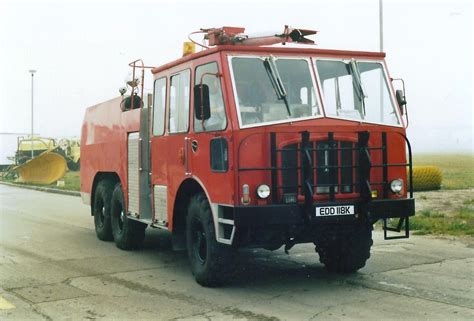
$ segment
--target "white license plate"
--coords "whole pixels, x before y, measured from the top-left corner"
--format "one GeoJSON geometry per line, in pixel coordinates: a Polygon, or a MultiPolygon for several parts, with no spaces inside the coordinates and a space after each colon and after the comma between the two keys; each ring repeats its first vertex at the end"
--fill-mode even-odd
{"type": "Polygon", "coordinates": [[[316,207],[316,216],[319,217],[335,216],[346,215],[354,215],[355,213],[355,209],[354,205],[341,205],[339,206],[332,206],[316,207]]]}

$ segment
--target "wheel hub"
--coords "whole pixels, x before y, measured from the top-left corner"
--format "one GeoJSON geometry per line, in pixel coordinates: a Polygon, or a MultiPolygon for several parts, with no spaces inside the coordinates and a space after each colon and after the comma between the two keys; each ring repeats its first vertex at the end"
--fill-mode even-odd
{"type": "Polygon", "coordinates": [[[105,223],[105,207],[102,203],[102,206],[99,206],[99,209],[96,214],[98,217],[98,222],[99,227],[103,227],[105,223]]]}
{"type": "Polygon", "coordinates": [[[120,230],[124,229],[123,228],[124,221],[125,219],[123,210],[120,211],[118,226],[119,225],[120,230]]]}
{"type": "Polygon", "coordinates": [[[193,242],[194,246],[194,253],[198,260],[201,265],[204,265],[207,259],[207,246],[206,235],[204,230],[201,224],[196,222],[195,227],[194,238],[193,242]]]}

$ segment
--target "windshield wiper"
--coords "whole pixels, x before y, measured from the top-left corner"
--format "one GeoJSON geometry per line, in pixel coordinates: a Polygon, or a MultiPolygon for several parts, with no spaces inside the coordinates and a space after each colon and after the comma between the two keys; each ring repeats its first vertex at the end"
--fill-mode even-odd
{"type": "Polygon", "coordinates": [[[362,83],[360,72],[357,63],[354,59],[352,59],[349,64],[357,92],[357,93],[362,105],[362,110],[364,118],[366,115],[365,102],[365,98],[369,97],[365,93],[362,83]]]}
{"type": "Polygon", "coordinates": [[[275,62],[275,58],[272,56],[265,58],[263,63],[266,71],[268,75],[274,89],[279,100],[283,100],[285,104],[288,113],[291,118],[291,113],[289,105],[287,98],[287,93],[280,76],[275,62]]]}

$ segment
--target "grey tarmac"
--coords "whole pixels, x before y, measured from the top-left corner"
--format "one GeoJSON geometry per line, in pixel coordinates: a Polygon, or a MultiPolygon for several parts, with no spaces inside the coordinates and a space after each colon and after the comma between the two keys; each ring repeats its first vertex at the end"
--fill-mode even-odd
{"type": "Polygon", "coordinates": [[[166,320],[338,320],[342,319],[387,320],[474,320],[474,248],[472,240],[464,241],[423,236],[414,236],[407,240],[384,241],[381,232],[375,231],[372,256],[365,268],[352,275],[333,275],[326,272],[311,244],[295,246],[287,256],[282,249],[273,252],[252,249],[240,251],[236,275],[225,287],[214,289],[203,288],[196,283],[191,275],[185,252],[172,252],[169,235],[163,231],[148,228],[144,248],[133,252],[120,251],[112,242],[101,242],[96,237],[89,207],[82,204],[81,198],[0,185],[0,320],[79,320],[118,319],[141,320],[145,319],[166,320]]]}

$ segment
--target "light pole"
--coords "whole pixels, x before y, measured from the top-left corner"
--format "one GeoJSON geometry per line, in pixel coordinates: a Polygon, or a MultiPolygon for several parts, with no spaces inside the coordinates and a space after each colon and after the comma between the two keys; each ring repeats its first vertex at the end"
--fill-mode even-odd
{"type": "MultiPolygon", "coordinates": [[[[384,48],[383,39],[383,0],[379,0],[379,40],[380,52],[383,52],[383,46],[384,48]]],[[[383,123],[384,119],[383,92],[384,81],[381,73],[380,80],[380,119],[383,123]]]]}
{"type": "Polygon", "coordinates": [[[36,72],[36,70],[32,69],[28,71],[31,73],[31,159],[35,158],[34,157],[34,142],[33,138],[34,128],[34,75],[36,72]]]}
{"type": "Polygon", "coordinates": [[[383,52],[383,4],[382,0],[379,0],[379,38],[380,52],[383,52]]]}

